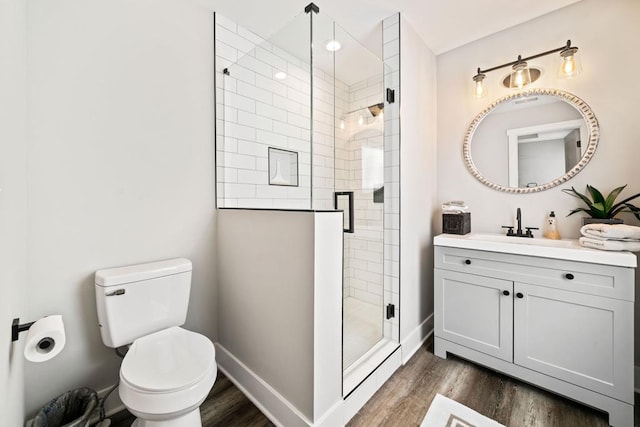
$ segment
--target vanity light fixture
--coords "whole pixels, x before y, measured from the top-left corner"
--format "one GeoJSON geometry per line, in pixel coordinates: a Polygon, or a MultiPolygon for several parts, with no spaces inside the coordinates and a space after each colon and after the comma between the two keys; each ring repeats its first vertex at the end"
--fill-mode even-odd
{"type": "Polygon", "coordinates": [[[554,53],[560,53],[560,64],[558,73],[558,77],[563,78],[568,78],[577,75],[581,72],[581,65],[577,54],[578,48],[571,45],[571,41],[567,40],[567,44],[561,47],[544,52],[524,58],[519,55],[517,60],[483,70],[478,67],[476,75],[473,76],[474,86],[473,94],[475,98],[480,98],[485,96],[487,92],[485,82],[486,73],[507,67],[512,67],[512,72],[504,80],[503,84],[510,88],[520,89],[534,82],[540,77],[541,73],[539,68],[529,67],[527,61],[554,53]]]}

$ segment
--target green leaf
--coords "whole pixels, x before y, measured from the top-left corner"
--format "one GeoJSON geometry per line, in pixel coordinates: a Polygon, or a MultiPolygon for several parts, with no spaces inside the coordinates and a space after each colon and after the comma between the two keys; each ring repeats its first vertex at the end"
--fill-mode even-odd
{"type": "Polygon", "coordinates": [[[571,187],[571,189],[563,189],[564,192],[574,197],[581,199],[588,207],[592,207],[592,201],[586,196],[576,191],[574,187],[571,187]]]}
{"type": "Polygon", "coordinates": [[[615,200],[622,191],[626,186],[626,185],[622,186],[614,189],[607,197],[604,204],[606,212],[611,211],[614,206],[614,204],[615,200]]]}
{"type": "Polygon", "coordinates": [[[567,215],[567,217],[579,212],[585,212],[591,215],[589,211],[587,209],[583,208],[577,208],[573,210],[567,215]]]}
{"type": "Polygon", "coordinates": [[[613,217],[617,214],[623,212],[631,212],[638,217],[640,213],[640,208],[637,207],[629,203],[626,203],[622,204],[618,204],[613,210],[611,214],[611,217],[613,217]]]}
{"type": "Polygon", "coordinates": [[[637,207],[631,204],[626,204],[627,207],[633,214],[639,221],[640,219],[640,208],[637,207]]]}
{"type": "Polygon", "coordinates": [[[607,216],[607,212],[605,211],[603,202],[599,202],[597,203],[593,203],[591,211],[595,214],[591,215],[595,218],[608,218],[607,216]]]}
{"type": "Polygon", "coordinates": [[[636,193],[636,194],[624,199],[613,206],[612,209],[615,209],[621,205],[628,204],[626,203],[640,196],[640,193],[636,193]]]}
{"type": "Polygon", "coordinates": [[[590,194],[592,198],[594,203],[604,203],[605,199],[601,192],[594,187],[587,185],[586,187],[590,194]]]}

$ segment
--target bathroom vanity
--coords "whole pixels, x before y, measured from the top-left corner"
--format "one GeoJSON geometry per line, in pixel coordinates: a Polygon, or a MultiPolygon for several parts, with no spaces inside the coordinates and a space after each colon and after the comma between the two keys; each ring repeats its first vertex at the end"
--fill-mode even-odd
{"type": "Polygon", "coordinates": [[[469,234],[464,236],[440,235],[434,238],[435,322],[434,353],[442,358],[451,353],[607,412],[611,426],[633,426],[634,378],[634,276],[637,260],[634,254],[627,252],[607,252],[583,248],[574,240],[553,240],[510,237],[498,235],[469,234]]]}

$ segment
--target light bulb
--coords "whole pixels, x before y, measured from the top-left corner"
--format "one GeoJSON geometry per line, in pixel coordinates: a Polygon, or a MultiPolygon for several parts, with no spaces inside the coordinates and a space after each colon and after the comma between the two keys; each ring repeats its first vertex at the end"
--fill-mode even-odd
{"type": "Polygon", "coordinates": [[[327,42],[326,41],[325,47],[327,51],[333,52],[338,51],[341,47],[341,43],[336,40],[331,40],[327,42]]]}
{"type": "Polygon", "coordinates": [[[473,92],[473,97],[477,99],[481,98],[487,95],[487,91],[484,82],[486,75],[480,72],[480,70],[478,67],[478,72],[473,78],[474,83],[473,92]]]}
{"type": "Polygon", "coordinates": [[[362,126],[364,122],[363,116],[361,114],[358,119],[358,125],[362,126]]]}
{"type": "Polygon", "coordinates": [[[343,130],[344,130],[345,126],[345,124],[344,120],[341,120],[340,123],[340,129],[343,130]]]}
{"type": "Polygon", "coordinates": [[[566,75],[573,75],[576,69],[576,65],[573,56],[570,56],[563,59],[562,72],[566,75]]]}
{"type": "Polygon", "coordinates": [[[531,83],[531,78],[530,71],[528,67],[526,62],[520,60],[520,56],[518,61],[513,67],[513,71],[511,74],[509,87],[519,89],[531,83]]]}
{"type": "Polygon", "coordinates": [[[486,92],[483,81],[481,80],[476,82],[475,81],[474,92],[474,97],[477,98],[481,98],[485,96],[486,92]]]}
{"type": "Polygon", "coordinates": [[[568,78],[573,77],[577,75],[581,72],[581,65],[579,57],[577,54],[579,49],[576,47],[567,47],[560,52],[561,61],[560,66],[558,70],[558,78],[568,78]]]}
{"type": "Polygon", "coordinates": [[[517,70],[514,75],[514,86],[520,88],[524,86],[524,78],[522,70],[517,70]]]}

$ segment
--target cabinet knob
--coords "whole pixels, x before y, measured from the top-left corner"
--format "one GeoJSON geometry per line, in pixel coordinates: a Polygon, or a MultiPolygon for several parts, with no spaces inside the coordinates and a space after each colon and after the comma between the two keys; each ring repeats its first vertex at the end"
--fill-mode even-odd
{"type": "Polygon", "coordinates": [[[471,264],[471,260],[467,259],[463,262],[467,265],[470,265],[471,264]]]}
{"type": "Polygon", "coordinates": [[[517,294],[516,292],[516,297],[520,299],[521,299],[525,296],[521,293],[519,291],[517,294]]]}
{"type": "Polygon", "coordinates": [[[504,294],[502,295],[509,296],[510,294],[510,292],[508,290],[504,290],[502,293],[504,294]]]}
{"type": "Polygon", "coordinates": [[[563,276],[568,280],[572,280],[574,279],[574,275],[570,273],[567,273],[563,276]]]}

